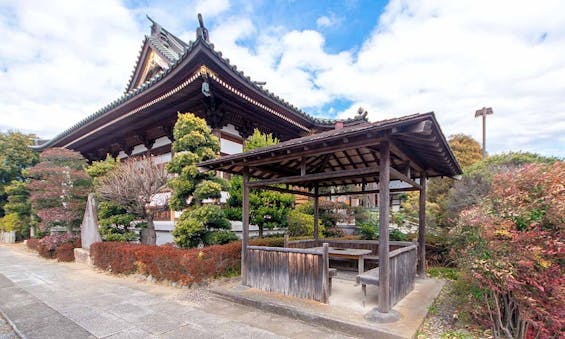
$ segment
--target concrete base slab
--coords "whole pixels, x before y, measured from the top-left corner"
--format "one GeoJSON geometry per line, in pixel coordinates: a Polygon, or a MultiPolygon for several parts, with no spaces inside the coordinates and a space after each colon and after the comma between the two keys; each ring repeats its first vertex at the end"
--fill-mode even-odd
{"type": "MultiPolygon", "coordinates": [[[[390,318],[395,318],[395,322],[375,322],[377,315],[364,318],[367,313],[371,314],[371,308],[363,308],[360,301],[360,293],[348,292],[356,298],[345,299],[348,294],[338,295],[337,291],[332,290],[329,304],[323,304],[310,300],[306,300],[262,291],[252,288],[241,288],[239,282],[235,282],[231,285],[212,287],[212,291],[225,299],[270,312],[286,316],[349,334],[358,337],[403,338],[413,338],[424,320],[429,308],[433,303],[446,281],[434,279],[417,279],[414,290],[393,307],[393,315],[387,319],[383,316],[381,320],[393,320],[390,318]]],[[[361,288],[350,281],[344,281],[337,284],[350,285],[349,290],[356,290],[361,288]]],[[[377,304],[375,298],[368,300],[368,304],[373,308],[377,304]]],[[[334,279],[334,286],[338,280],[334,279]]]]}
{"type": "Polygon", "coordinates": [[[91,258],[90,256],[90,252],[88,249],[80,248],[75,248],[74,251],[75,262],[86,264],[90,266],[92,266],[91,258]]]}
{"type": "Polygon", "coordinates": [[[363,317],[368,321],[378,323],[392,323],[398,321],[401,317],[399,312],[395,310],[391,310],[390,312],[386,313],[379,312],[377,308],[374,308],[363,317]]]}

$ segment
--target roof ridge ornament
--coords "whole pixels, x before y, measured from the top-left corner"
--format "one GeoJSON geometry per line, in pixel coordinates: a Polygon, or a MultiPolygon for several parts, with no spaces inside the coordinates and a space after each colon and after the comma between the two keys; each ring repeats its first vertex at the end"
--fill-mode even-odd
{"type": "Polygon", "coordinates": [[[201,14],[199,12],[198,15],[199,27],[197,28],[196,35],[196,39],[198,39],[200,38],[207,42],[209,42],[209,35],[208,30],[204,25],[203,19],[201,14]]]}

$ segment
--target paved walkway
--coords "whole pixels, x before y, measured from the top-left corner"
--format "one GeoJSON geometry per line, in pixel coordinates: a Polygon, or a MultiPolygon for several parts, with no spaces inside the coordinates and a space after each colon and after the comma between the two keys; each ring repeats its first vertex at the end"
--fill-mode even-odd
{"type": "Polygon", "coordinates": [[[59,263],[41,258],[27,251],[20,245],[0,245],[0,312],[14,324],[19,334],[28,338],[285,338],[346,338],[342,334],[281,316],[272,314],[219,299],[207,294],[205,290],[191,290],[168,287],[129,277],[117,277],[101,272],[96,272],[81,264],[73,263],[59,263]]]}

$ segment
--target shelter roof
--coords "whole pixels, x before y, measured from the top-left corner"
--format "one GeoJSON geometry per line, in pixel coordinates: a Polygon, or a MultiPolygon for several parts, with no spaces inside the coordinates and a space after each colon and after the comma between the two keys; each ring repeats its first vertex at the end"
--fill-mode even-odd
{"type": "Polygon", "coordinates": [[[315,185],[324,186],[354,185],[378,181],[379,148],[382,140],[389,140],[391,149],[392,179],[401,180],[402,175],[414,180],[422,174],[428,177],[441,176],[453,177],[463,173],[441,130],[433,112],[422,114],[417,114],[353,126],[323,132],[242,153],[226,156],[203,162],[199,166],[205,168],[237,174],[242,174],[247,169],[250,177],[263,180],[270,184],[288,183],[309,188],[315,185]],[[338,174],[332,176],[332,171],[338,174]]]}

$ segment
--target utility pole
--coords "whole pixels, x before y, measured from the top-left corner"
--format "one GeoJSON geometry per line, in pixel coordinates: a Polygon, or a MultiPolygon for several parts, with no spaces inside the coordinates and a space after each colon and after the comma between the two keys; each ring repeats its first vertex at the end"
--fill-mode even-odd
{"type": "Polygon", "coordinates": [[[475,117],[483,116],[482,117],[482,131],[483,129],[482,138],[482,159],[484,160],[486,157],[486,115],[490,115],[494,113],[491,107],[483,107],[483,108],[476,111],[475,113],[475,117]]]}

